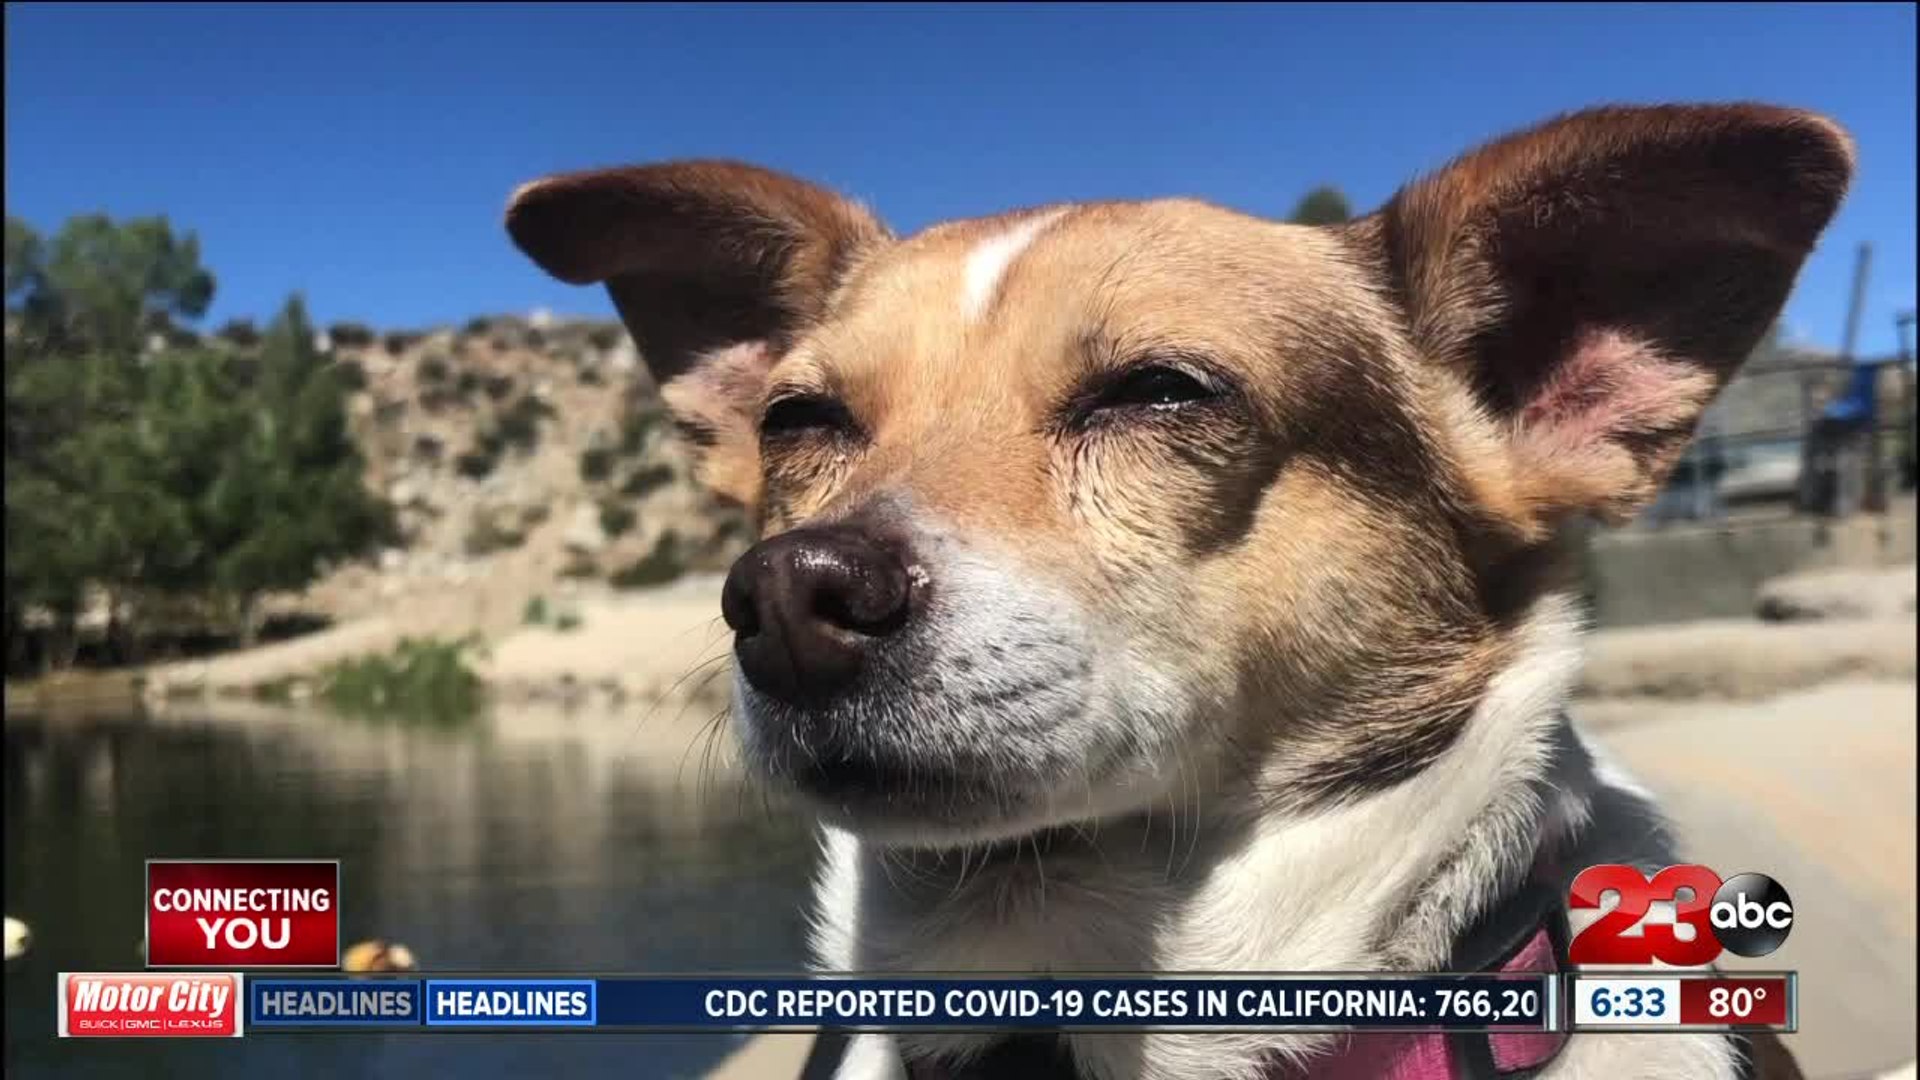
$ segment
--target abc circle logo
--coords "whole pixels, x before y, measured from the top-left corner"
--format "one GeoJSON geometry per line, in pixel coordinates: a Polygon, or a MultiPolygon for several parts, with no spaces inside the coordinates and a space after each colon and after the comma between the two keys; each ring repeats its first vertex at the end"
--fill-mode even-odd
{"type": "Polygon", "coordinates": [[[1762,873],[1739,873],[1723,881],[1711,868],[1692,864],[1666,867],[1649,879],[1632,866],[1610,864],[1588,868],[1575,878],[1569,890],[1569,909],[1599,911],[1601,915],[1569,945],[1570,964],[1594,964],[1700,966],[1713,962],[1724,950],[1746,957],[1765,957],[1780,948],[1791,931],[1794,913],[1790,896],[1782,885],[1762,873]],[[1670,902],[1675,910],[1672,923],[1643,921],[1654,902],[1670,902]],[[1610,909],[1601,901],[1606,893],[1618,893],[1619,903],[1610,909]],[[1684,937],[1676,929],[1684,924],[1691,931],[1684,937]]]}
{"type": "Polygon", "coordinates": [[[1790,897],[1784,887],[1766,875],[1755,873],[1742,873],[1727,879],[1713,897],[1709,920],[1716,936],[1725,949],[1743,957],[1763,957],[1776,951],[1785,941],[1792,927],[1794,912],[1790,897]]]}

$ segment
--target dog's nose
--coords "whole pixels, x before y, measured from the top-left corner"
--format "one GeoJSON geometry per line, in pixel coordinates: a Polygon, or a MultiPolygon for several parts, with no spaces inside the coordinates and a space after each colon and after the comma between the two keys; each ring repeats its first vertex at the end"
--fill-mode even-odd
{"type": "Polygon", "coordinates": [[[735,562],[723,587],[722,610],[726,622],[736,633],[735,651],[743,673],[756,690],[797,705],[831,696],[853,682],[871,646],[907,622],[911,587],[908,572],[900,558],[861,531],[844,527],[793,530],[757,544],[735,562]]]}

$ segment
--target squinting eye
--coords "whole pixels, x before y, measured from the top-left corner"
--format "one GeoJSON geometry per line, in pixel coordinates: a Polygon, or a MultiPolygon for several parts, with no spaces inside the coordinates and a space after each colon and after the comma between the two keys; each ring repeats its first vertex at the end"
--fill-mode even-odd
{"type": "Polygon", "coordinates": [[[1094,410],[1135,407],[1170,408],[1216,396],[1215,392],[1192,376],[1169,366],[1149,365],[1132,370],[1101,391],[1092,402],[1094,410]]]}
{"type": "Polygon", "coordinates": [[[852,420],[844,406],[831,398],[808,395],[796,395],[777,400],[769,404],[761,422],[762,437],[775,437],[815,431],[844,431],[852,428],[852,420]]]}

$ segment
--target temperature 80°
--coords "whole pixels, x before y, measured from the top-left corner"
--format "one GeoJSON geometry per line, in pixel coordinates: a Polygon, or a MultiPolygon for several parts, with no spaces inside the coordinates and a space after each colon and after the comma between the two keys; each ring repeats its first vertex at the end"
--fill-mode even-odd
{"type": "Polygon", "coordinates": [[[1730,987],[1716,986],[1708,991],[1709,1015],[1716,1019],[1747,1019],[1754,1014],[1757,1006],[1765,1002],[1769,995],[1769,988],[1741,986],[1730,987]]]}
{"type": "Polygon", "coordinates": [[[1540,1015],[1540,989],[1533,985],[1500,988],[1482,987],[1439,991],[1439,1017],[1444,1018],[1461,1018],[1487,1021],[1532,1019],[1540,1015]]]}

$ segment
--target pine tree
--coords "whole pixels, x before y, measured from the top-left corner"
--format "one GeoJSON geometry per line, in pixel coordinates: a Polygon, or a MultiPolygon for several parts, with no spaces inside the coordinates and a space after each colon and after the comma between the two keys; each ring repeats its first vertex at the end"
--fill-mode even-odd
{"type": "Polygon", "coordinates": [[[117,223],[93,214],[71,220],[47,242],[19,219],[8,218],[6,242],[6,610],[10,671],[22,667],[21,642],[38,637],[56,665],[72,660],[75,620],[91,590],[104,590],[111,612],[157,599],[237,613],[243,639],[252,640],[262,593],[303,588],[330,562],[358,556],[393,534],[392,513],[364,484],[364,463],[347,429],[347,387],[331,357],[319,349],[303,301],[295,295],[251,354],[232,346],[148,349],[150,334],[205,314],[215,286],[192,235],[176,236],[163,217],[117,223]],[[31,612],[52,618],[51,632],[24,634],[31,612]]]}
{"type": "Polygon", "coordinates": [[[1350,204],[1344,195],[1336,188],[1329,186],[1321,186],[1307,193],[1296,205],[1288,219],[1291,223],[1303,225],[1321,225],[1338,224],[1349,220],[1352,216],[1350,204]]]}
{"type": "Polygon", "coordinates": [[[347,390],[339,370],[318,347],[302,299],[295,295],[265,334],[253,393],[254,419],[228,454],[212,495],[213,531],[233,541],[219,552],[215,577],[221,589],[236,602],[243,642],[250,643],[258,629],[257,600],[263,593],[304,588],[329,562],[363,555],[393,534],[391,511],[364,483],[364,462],[346,424],[347,390]]]}

